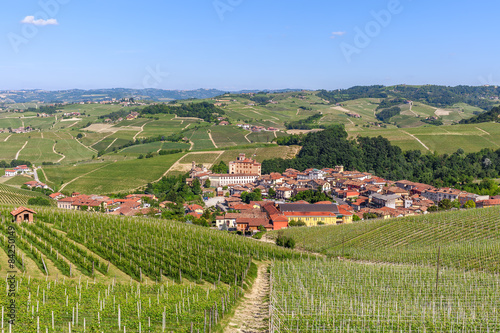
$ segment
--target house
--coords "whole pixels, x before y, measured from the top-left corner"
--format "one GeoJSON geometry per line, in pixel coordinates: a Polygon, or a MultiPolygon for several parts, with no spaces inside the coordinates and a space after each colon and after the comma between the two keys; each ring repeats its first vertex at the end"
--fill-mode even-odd
{"type": "Polygon", "coordinates": [[[73,193],[72,197],[66,197],[61,199],[57,201],[58,208],[64,209],[81,210],[86,207],[88,209],[95,210],[103,209],[107,209],[108,203],[110,199],[109,197],[94,195],[84,195],[73,193]]]}
{"type": "Polygon", "coordinates": [[[315,190],[318,189],[323,192],[329,192],[331,189],[331,184],[325,180],[321,179],[313,179],[308,182],[308,186],[313,189],[315,190]]]}
{"type": "Polygon", "coordinates": [[[477,209],[478,208],[485,208],[489,207],[498,206],[500,205],[500,199],[487,199],[489,200],[479,201],[476,204],[477,209]]]}
{"type": "Polygon", "coordinates": [[[137,112],[131,112],[130,114],[126,116],[126,120],[132,120],[137,118],[140,114],[137,112]]]}
{"type": "Polygon", "coordinates": [[[185,208],[186,212],[189,213],[195,213],[200,215],[203,214],[204,211],[202,206],[195,204],[191,205],[186,205],[185,208]]]}
{"type": "Polygon", "coordinates": [[[276,193],[276,198],[286,200],[291,198],[293,193],[293,191],[291,188],[285,187],[279,187],[275,189],[276,193]]]}
{"type": "Polygon", "coordinates": [[[466,202],[471,201],[472,201],[475,203],[479,202],[480,201],[485,201],[490,199],[491,198],[487,195],[481,195],[469,193],[462,193],[464,194],[460,194],[458,198],[459,201],[461,206],[463,206],[466,202]]]}
{"type": "Polygon", "coordinates": [[[219,125],[224,126],[230,125],[229,124],[229,122],[227,121],[221,121],[219,124],[219,125]]]}
{"type": "Polygon", "coordinates": [[[395,194],[389,195],[374,194],[370,197],[372,197],[372,203],[378,208],[387,207],[395,209],[397,207],[404,207],[404,201],[400,195],[395,194]]]}
{"type": "Polygon", "coordinates": [[[17,166],[13,169],[9,169],[5,171],[5,176],[12,177],[18,175],[26,174],[30,175],[33,174],[32,170],[26,165],[20,165],[18,166],[17,166]]]}
{"type": "Polygon", "coordinates": [[[324,224],[343,224],[352,223],[352,216],[353,214],[334,204],[319,204],[321,205],[298,203],[291,204],[279,204],[279,211],[287,218],[289,222],[293,220],[302,221],[308,226],[312,226],[324,224]]]}
{"type": "Polygon", "coordinates": [[[34,220],[34,214],[38,214],[33,210],[22,206],[14,210],[9,213],[13,216],[13,221],[17,223],[27,222],[31,224],[34,220]]]}
{"type": "Polygon", "coordinates": [[[36,181],[30,181],[23,184],[30,188],[36,188],[47,189],[51,190],[51,188],[47,185],[43,183],[36,181]]]}
{"type": "Polygon", "coordinates": [[[65,196],[65,195],[59,192],[55,192],[57,193],[53,193],[49,195],[50,198],[54,200],[59,200],[66,197],[65,196]]]}
{"type": "Polygon", "coordinates": [[[435,189],[425,190],[421,195],[435,202],[439,202],[443,200],[443,199],[447,199],[451,201],[457,200],[460,194],[461,194],[465,193],[461,191],[456,189],[446,188],[443,188],[439,189],[435,189]]]}

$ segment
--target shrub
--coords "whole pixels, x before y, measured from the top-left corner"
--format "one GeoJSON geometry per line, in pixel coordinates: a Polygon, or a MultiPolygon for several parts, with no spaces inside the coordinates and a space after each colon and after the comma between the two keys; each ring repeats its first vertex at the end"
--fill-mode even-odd
{"type": "Polygon", "coordinates": [[[42,197],[37,197],[35,198],[31,198],[28,200],[28,204],[31,205],[46,206],[50,206],[50,200],[42,197]]]}

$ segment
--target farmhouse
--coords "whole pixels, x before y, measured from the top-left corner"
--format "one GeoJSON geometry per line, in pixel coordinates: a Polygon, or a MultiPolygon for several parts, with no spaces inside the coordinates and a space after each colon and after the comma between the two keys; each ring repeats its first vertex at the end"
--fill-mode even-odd
{"type": "Polygon", "coordinates": [[[23,184],[30,188],[36,188],[47,189],[51,190],[51,188],[47,185],[43,183],[36,181],[30,181],[23,184]]]}
{"type": "Polygon", "coordinates": [[[32,169],[31,169],[26,165],[20,165],[12,169],[7,169],[5,172],[5,176],[12,177],[17,175],[21,175],[25,174],[28,175],[32,175],[33,173],[32,169]]]}
{"type": "Polygon", "coordinates": [[[24,207],[21,206],[9,213],[13,216],[14,221],[18,223],[26,222],[31,223],[35,220],[34,219],[33,215],[37,213],[35,211],[28,208],[24,207]]]}

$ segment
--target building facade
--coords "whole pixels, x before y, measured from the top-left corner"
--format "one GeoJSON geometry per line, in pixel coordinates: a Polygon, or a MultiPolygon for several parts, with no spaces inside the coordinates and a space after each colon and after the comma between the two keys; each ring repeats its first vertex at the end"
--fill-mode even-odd
{"type": "Polygon", "coordinates": [[[240,154],[236,161],[229,162],[229,174],[257,174],[259,177],[261,174],[261,164],[254,160],[245,157],[245,154],[240,154]]]}

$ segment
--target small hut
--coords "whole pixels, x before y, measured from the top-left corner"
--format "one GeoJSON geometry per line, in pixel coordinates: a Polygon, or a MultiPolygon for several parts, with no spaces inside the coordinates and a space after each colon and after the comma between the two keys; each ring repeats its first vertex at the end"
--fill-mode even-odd
{"type": "Polygon", "coordinates": [[[16,209],[10,213],[13,217],[14,222],[20,223],[25,222],[32,223],[34,220],[34,214],[38,214],[33,210],[22,206],[16,209]]]}

